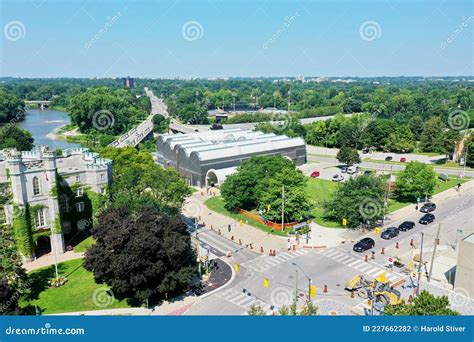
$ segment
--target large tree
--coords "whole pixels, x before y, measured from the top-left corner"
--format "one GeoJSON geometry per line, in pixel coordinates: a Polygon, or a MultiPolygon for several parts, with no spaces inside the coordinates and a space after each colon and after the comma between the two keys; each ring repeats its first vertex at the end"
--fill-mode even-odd
{"type": "Polygon", "coordinates": [[[0,149],[9,148],[15,148],[20,151],[28,151],[32,149],[34,140],[30,132],[19,128],[16,126],[11,124],[7,124],[0,127],[0,149]]]}
{"type": "Polygon", "coordinates": [[[338,187],[329,200],[323,203],[324,213],[326,217],[341,222],[346,218],[348,227],[353,228],[357,227],[364,223],[377,221],[383,217],[384,212],[383,208],[384,204],[385,180],[381,177],[377,177],[370,175],[361,175],[361,176],[349,179],[347,182],[340,183],[338,187]]]}
{"type": "Polygon", "coordinates": [[[99,222],[92,231],[96,244],[86,252],[84,264],[85,268],[93,272],[96,282],[108,284],[117,299],[127,299],[132,305],[139,305],[148,301],[149,304],[158,302],[168,294],[175,295],[184,292],[188,287],[193,277],[197,274],[196,261],[196,256],[191,246],[190,236],[184,223],[178,216],[167,216],[152,208],[144,208],[138,213],[134,213],[126,208],[119,209],[108,209],[100,215],[99,222]]]}
{"type": "Polygon", "coordinates": [[[386,142],[385,149],[388,151],[398,153],[405,153],[412,152],[415,146],[414,136],[410,128],[406,125],[400,125],[391,133],[390,133],[386,142]]]}
{"type": "Polygon", "coordinates": [[[372,146],[379,150],[383,149],[387,142],[389,136],[394,130],[397,124],[393,121],[388,119],[381,119],[377,118],[368,124],[365,130],[362,138],[363,142],[366,146],[372,146]]]}
{"type": "Polygon", "coordinates": [[[342,146],[339,150],[337,154],[337,160],[340,162],[352,166],[350,165],[356,164],[361,162],[358,152],[355,148],[353,148],[346,146],[342,146]]]}
{"type": "Polygon", "coordinates": [[[385,315],[421,316],[448,316],[459,315],[459,312],[449,308],[450,304],[447,296],[436,297],[424,289],[419,295],[414,298],[413,303],[405,303],[405,301],[395,305],[390,304],[385,307],[384,312],[385,315]]]}
{"type": "Polygon", "coordinates": [[[138,211],[145,207],[149,207],[156,208],[166,213],[174,215],[178,213],[186,197],[192,193],[190,189],[175,170],[163,168],[155,163],[150,154],[144,151],[138,151],[131,147],[118,149],[109,147],[100,151],[101,157],[113,159],[113,183],[110,189],[111,207],[127,207],[134,211],[138,211]]]}
{"type": "Polygon", "coordinates": [[[433,117],[426,122],[422,133],[420,137],[420,147],[424,152],[428,152],[445,153],[446,151],[444,137],[444,133],[445,125],[440,117],[433,117]]]}
{"type": "Polygon", "coordinates": [[[0,124],[14,121],[15,122],[19,121],[23,119],[25,114],[25,105],[23,101],[19,99],[16,95],[6,90],[0,89],[0,124]]]}
{"type": "Polygon", "coordinates": [[[412,161],[407,164],[405,169],[397,176],[396,183],[396,193],[400,198],[413,200],[419,197],[423,197],[426,195],[431,195],[435,189],[436,185],[436,174],[431,166],[417,161],[412,161]]]}

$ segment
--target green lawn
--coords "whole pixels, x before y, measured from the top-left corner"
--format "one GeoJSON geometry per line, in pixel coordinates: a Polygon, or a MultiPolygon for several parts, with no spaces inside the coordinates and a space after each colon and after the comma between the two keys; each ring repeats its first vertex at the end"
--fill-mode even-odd
{"type": "Polygon", "coordinates": [[[328,199],[336,189],[337,185],[336,183],[329,180],[320,179],[316,178],[308,178],[307,187],[306,191],[308,196],[312,202],[313,206],[311,213],[314,217],[314,221],[318,224],[327,227],[336,228],[342,226],[337,222],[331,221],[324,219],[324,212],[322,206],[322,202],[328,199]]]}
{"type": "Polygon", "coordinates": [[[88,237],[75,246],[74,247],[74,251],[79,253],[80,252],[84,252],[90,247],[95,244],[95,241],[92,236],[90,236],[88,237]]]}
{"type": "Polygon", "coordinates": [[[243,220],[246,223],[250,225],[266,232],[271,233],[276,235],[285,236],[287,235],[288,229],[284,232],[278,231],[279,230],[274,230],[258,221],[249,218],[241,214],[236,213],[228,211],[224,206],[224,202],[222,197],[210,197],[205,203],[207,207],[211,210],[234,219],[237,221],[243,220]]]}
{"type": "Polygon", "coordinates": [[[58,288],[48,288],[48,280],[55,276],[54,266],[51,266],[33,271],[28,274],[29,279],[32,284],[30,294],[21,300],[21,306],[31,305],[32,306],[37,305],[43,314],[48,314],[79,311],[121,308],[129,307],[125,301],[119,301],[110,297],[103,297],[103,292],[107,290],[108,286],[98,284],[94,281],[92,273],[83,268],[82,263],[83,259],[77,259],[58,264],[59,274],[68,277],[68,282],[64,285],[58,288]],[[94,302],[93,298],[95,290],[98,304],[110,304],[105,306],[97,306],[94,302]]]}

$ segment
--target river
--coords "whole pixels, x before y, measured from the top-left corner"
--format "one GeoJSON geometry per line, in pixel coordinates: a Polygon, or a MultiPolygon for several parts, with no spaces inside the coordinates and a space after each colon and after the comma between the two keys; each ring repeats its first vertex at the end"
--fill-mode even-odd
{"type": "Polygon", "coordinates": [[[67,112],[56,110],[37,110],[31,109],[26,111],[25,119],[17,123],[16,125],[21,128],[30,131],[33,137],[35,145],[46,145],[52,148],[61,149],[77,147],[80,147],[80,144],[68,142],[63,140],[55,140],[52,136],[48,136],[48,134],[53,132],[66,124],[70,123],[70,119],[67,112]]]}

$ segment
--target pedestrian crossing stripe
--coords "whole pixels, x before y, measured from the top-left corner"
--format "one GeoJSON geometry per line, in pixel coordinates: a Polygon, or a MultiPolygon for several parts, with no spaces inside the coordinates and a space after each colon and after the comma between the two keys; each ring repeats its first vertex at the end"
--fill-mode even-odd
{"type": "MultiPolygon", "coordinates": [[[[330,249],[319,252],[320,254],[333,260],[339,262],[357,270],[360,272],[368,275],[375,278],[379,277],[385,270],[378,267],[373,264],[360,259],[348,253],[350,252],[335,249],[330,249]]],[[[385,278],[391,282],[395,282],[401,278],[395,274],[386,273],[385,278]]]]}
{"type": "Polygon", "coordinates": [[[297,251],[292,251],[278,254],[277,256],[273,257],[274,256],[263,255],[259,257],[242,264],[240,265],[242,266],[256,272],[263,272],[271,268],[306,254],[311,251],[305,250],[295,250],[297,251]]]}
{"type": "Polygon", "coordinates": [[[264,311],[271,312],[270,305],[256,298],[234,288],[230,288],[232,289],[227,289],[221,292],[217,293],[220,297],[248,311],[252,305],[260,305],[264,311]]]}

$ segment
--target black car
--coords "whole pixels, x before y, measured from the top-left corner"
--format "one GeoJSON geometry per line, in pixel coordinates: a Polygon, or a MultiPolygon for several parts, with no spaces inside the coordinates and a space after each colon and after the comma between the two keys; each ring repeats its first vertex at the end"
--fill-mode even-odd
{"type": "Polygon", "coordinates": [[[373,239],[369,238],[364,238],[359,241],[354,245],[353,250],[357,252],[363,252],[375,246],[375,242],[373,239]]]}
{"type": "Polygon", "coordinates": [[[434,211],[436,208],[436,204],[434,203],[426,203],[420,208],[420,212],[427,213],[434,211]]]}
{"type": "Polygon", "coordinates": [[[399,235],[399,231],[397,227],[390,227],[381,233],[381,238],[386,239],[390,239],[399,235]]]}
{"type": "Polygon", "coordinates": [[[426,225],[431,223],[434,222],[435,218],[434,214],[428,213],[424,215],[424,216],[420,218],[419,223],[422,224],[426,225]]]}
{"type": "Polygon", "coordinates": [[[387,156],[385,159],[385,161],[392,161],[393,157],[391,156],[387,156]]]}
{"type": "Polygon", "coordinates": [[[413,229],[415,225],[415,223],[411,221],[404,221],[403,223],[399,225],[398,229],[401,231],[407,231],[413,229]]]}

